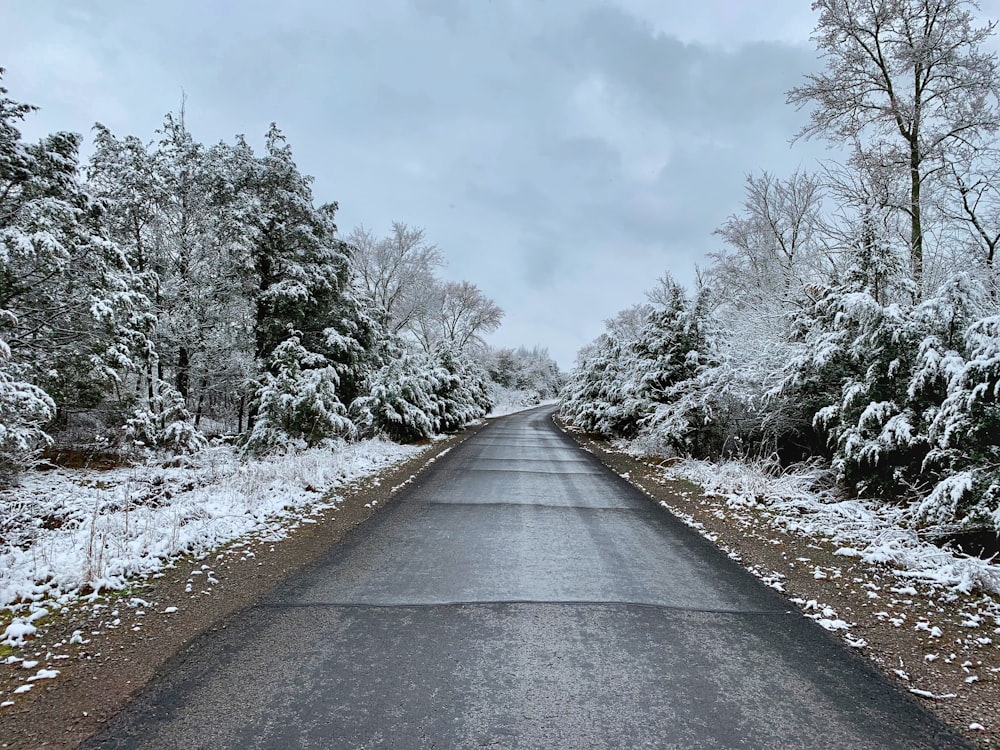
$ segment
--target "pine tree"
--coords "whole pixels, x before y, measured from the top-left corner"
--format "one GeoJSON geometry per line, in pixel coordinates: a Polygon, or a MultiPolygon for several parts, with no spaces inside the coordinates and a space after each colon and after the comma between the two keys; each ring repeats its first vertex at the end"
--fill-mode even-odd
{"type": "MultiPolygon", "coordinates": [[[[278,368],[286,367],[287,357],[275,355],[283,343],[295,339],[297,348],[309,354],[296,358],[303,371],[314,368],[335,374],[335,379],[323,374],[324,399],[328,399],[333,381],[342,408],[329,410],[340,413],[365,391],[370,374],[381,365],[378,346],[385,333],[351,288],[350,246],[336,237],[335,203],[314,208],[310,179],[299,174],[287,142],[276,126],[272,126],[266,138],[266,155],[256,158],[243,143],[237,147],[236,158],[243,168],[241,188],[251,197],[238,211],[246,250],[244,271],[247,295],[253,304],[254,358],[260,375],[254,402],[261,409],[272,380],[283,376],[278,368]]],[[[309,376],[303,375],[301,381],[308,388],[309,376]]]]}
{"type": "Polygon", "coordinates": [[[122,374],[134,368],[144,342],[141,330],[148,302],[124,254],[108,235],[105,207],[80,185],[78,163],[79,135],[58,132],[34,144],[23,144],[14,123],[31,110],[0,95],[0,149],[0,197],[0,310],[6,311],[5,355],[8,384],[21,382],[19,402],[24,405],[26,393],[43,400],[29,409],[36,430],[50,407],[55,406],[54,420],[47,427],[86,433],[80,436],[90,441],[121,418],[112,413],[123,383],[122,374]],[[95,410],[104,409],[95,422],[95,410]]]}

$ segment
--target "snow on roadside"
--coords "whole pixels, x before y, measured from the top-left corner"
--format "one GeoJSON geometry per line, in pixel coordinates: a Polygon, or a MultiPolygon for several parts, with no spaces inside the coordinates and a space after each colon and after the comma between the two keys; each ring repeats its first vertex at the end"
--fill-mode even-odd
{"type": "Polygon", "coordinates": [[[671,477],[691,481],[701,486],[705,493],[722,497],[729,508],[761,508],[767,510],[776,524],[789,531],[811,536],[821,535],[842,546],[835,554],[890,566],[901,577],[921,580],[963,593],[979,591],[990,594],[1000,594],[1000,566],[989,561],[944,549],[921,539],[913,529],[908,527],[906,509],[853,499],[840,499],[833,489],[824,470],[819,468],[802,468],[773,475],[763,467],[732,461],[720,464],[706,461],[684,460],[671,465],[666,471],[671,477]]]}
{"type": "Polygon", "coordinates": [[[274,539],[287,535],[288,521],[336,505],[338,498],[324,499],[327,493],[372,475],[425,449],[376,439],[343,444],[331,449],[314,449],[298,454],[241,462],[231,446],[215,446],[169,466],[152,459],[140,465],[104,471],[95,469],[61,469],[25,474],[19,486],[0,492],[0,609],[13,610],[17,615],[0,634],[0,644],[20,646],[35,633],[33,621],[47,613],[41,602],[62,603],[84,592],[120,588],[130,577],[156,572],[172,558],[187,553],[201,554],[253,531],[274,539]]]}

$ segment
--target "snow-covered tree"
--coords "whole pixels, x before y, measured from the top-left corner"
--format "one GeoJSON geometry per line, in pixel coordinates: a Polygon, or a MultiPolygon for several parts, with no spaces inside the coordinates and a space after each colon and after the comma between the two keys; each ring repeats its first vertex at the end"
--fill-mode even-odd
{"type": "Polygon", "coordinates": [[[412,325],[429,310],[436,288],[435,271],[444,264],[443,257],[436,246],[427,242],[422,228],[409,226],[401,222],[394,222],[390,236],[379,238],[363,226],[356,227],[346,240],[352,246],[351,259],[358,286],[371,300],[384,326],[393,334],[400,333],[412,325]]]}
{"type": "MultiPolygon", "coordinates": [[[[286,358],[275,357],[280,346],[294,337],[298,347],[311,355],[297,358],[303,370],[330,368],[336,375],[335,391],[344,409],[364,393],[370,373],[380,365],[380,341],[383,329],[355,294],[351,277],[350,246],[338,238],[334,219],[336,203],[315,208],[309,179],[300,174],[293,160],[290,148],[281,132],[273,125],[266,138],[266,154],[256,158],[245,144],[238,144],[234,158],[243,171],[237,186],[246,195],[236,215],[246,250],[243,271],[245,293],[253,305],[254,359],[262,373],[253,402],[260,408],[286,358]]],[[[323,375],[324,398],[328,397],[333,379],[323,375]]],[[[308,381],[300,379],[304,387],[312,388],[308,381]]]]}
{"type": "Polygon", "coordinates": [[[486,345],[483,336],[498,330],[503,317],[503,310],[474,284],[468,281],[456,282],[435,281],[432,292],[424,310],[408,327],[425,352],[432,353],[442,347],[463,351],[480,350],[486,345]]]}
{"type": "Polygon", "coordinates": [[[857,147],[857,153],[872,168],[903,176],[908,189],[902,208],[909,221],[908,244],[910,267],[918,298],[923,292],[926,236],[924,191],[928,179],[939,170],[939,163],[956,144],[973,144],[999,127],[997,57],[983,48],[993,30],[993,25],[977,26],[973,12],[979,6],[970,0],[814,0],[813,8],[821,14],[813,37],[827,65],[826,70],[807,76],[806,83],[789,91],[788,101],[801,107],[810,105],[810,123],[802,131],[803,136],[817,135],[857,147]]]}
{"type": "Polygon", "coordinates": [[[351,409],[358,422],[368,430],[382,433],[398,440],[410,441],[456,430],[471,421],[485,416],[493,406],[490,394],[488,374],[480,366],[454,350],[444,347],[429,355],[422,353],[405,353],[392,359],[373,378],[370,394],[356,399],[351,409]]]}
{"type": "Polygon", "coordinates": [[[610,436],[635,434],[639,420],[646,414],[645,402],[637,397],[641,387],[641,373],[638,369],[635,354],[635,345],[639,338],[645,321],[652,311],[652,306],[645,304],[633,306],[605,322],[606,331],[578,353],[575,367],[570,374],[561,396],[560,415],[577,428],[585,432],[610,436]]]}
{"type": "Polygon", "coordinates": [[[103,126],[95,126],[95,149],[88,172],[90,187],[108,208],[113,236],[137,272],[152,305],[144,367],[137,375],[138,410],[152,411],[153,422],[163,419],[155,411],[168,403],[159,395],[167,390],[164,382],[183,399],[197,429],[207,402],[232,399],[247,378],[247,361],[252,355],[248,300],[239,283],[240,246],[233,242],[221,217],[226,217],[230,197],[224,188],[227,179],[223,145],[207,150],[187,131],[183,111],[166,116],[157,141],[148,145],[132,136],[119,139],[103,126]]]}
{"type": "Polygon", "coordinates": [[[531,394],[536,401],[556,397],[564,384],[564,378],[557,364],[551,357],[546,347],[530,347],[510,348],[491,348],[484,354],[483,362],[492,382],[501,388],[531,394]]]}
{"type": "Polygon", "coordinates": [[[91,440],[103,425],[85,421],[86,414],[120,398],[123,373],[133,369],[144,341],[141,331],[147,301],[123,252],[107,235],[106,210],[80,184],[78,153],[81,137],[70,133],[55,133],[34,144],[24,144],[15,125],[32,109],[9,100],[5,90],[0,91],[0,310],[4,310],[3,380],[13,407],[3,415],[9,432],[22,446],[29,433],[37,437],[44,421],[48,430],[89,430],[91,440]]]}
{"type": "Polygon", "coordinates": [[[715,233],[727,243],[724,251],[710,255],[715,261],[712,272],[717,295],[742,308],[777,310],[795,303],[803,285],[816,281],[829,271],[831,263],[821,237],[821,209],[824,189],[816,176],[799,172],[784,180],[766,172],[746,177],[743,211],[729,217],[715,233]]]}
{"type": "Polygon", "coordinates": [[[257,455],[318,446],[336,438],[352,437],[356,430],[339,395],[340,380],[336,370],[322,354],[310,351],[302,345],[300,338],[295,331],[291,336],[277,345],[271,356],[271,361],[256,395],[258,402],[254,423],[246,441],[246,450],[257,455]]]}
{"type": "Polygon", "coordinates": [[[372,378],[369,393],[356,399],[351,406],[351,413],[358,425],[365,431],[381,433],[400,441],[407,442],[430,437],[440,432],[439,407],[436,397],[438,378],[424,355],[402,353],[390,359],[372,378]]]}

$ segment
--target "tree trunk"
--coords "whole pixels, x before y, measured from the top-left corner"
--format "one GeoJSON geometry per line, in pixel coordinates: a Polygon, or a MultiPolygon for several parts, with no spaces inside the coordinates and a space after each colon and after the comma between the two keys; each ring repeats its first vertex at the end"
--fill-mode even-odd
{"type": "Polygon", "coordinates": [[[178,391],[182,398],[187,401],[189,387],[190,373],[190,355],[187,347],[183,345],[179,347],[178,353],[177,370],[175,380],[175,384],[178,391]]]}
{"type": "Polygon", "coordinates": [[[203,376],[199,386],[199,394],[195,416],[194,423],[195,429],[199,428],[203,412],[203,408],[207,384],[207,377],[203,376]]]}
{"type": "Polygon", "coordinates": [[[911,226],[911,264],[915,286],[915,302],[921,301],[923,294],[922,282],[923,272],[923,246],[921,204],[921,157],[919,145],[914,137],[910,144],[910,166],[911,188],[910,204],[911,226]]]}

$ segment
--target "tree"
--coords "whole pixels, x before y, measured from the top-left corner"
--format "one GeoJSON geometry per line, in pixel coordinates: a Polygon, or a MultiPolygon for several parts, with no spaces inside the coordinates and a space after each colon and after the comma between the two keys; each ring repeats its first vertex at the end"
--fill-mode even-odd
{"type": "Polygon", "coordinates": [[[247,301],[241,291],[231,242],[227,242],[223,217],[227,215],[224,190],[226,161],[218,153],[226,147],[204,148],[186,128],[183,108],[179,114],[167,114],[156,141],[147,145],[132,135],[119,139],[101,125],[95,126],[95,150],[88,170],[89,186],[107,208],[111,235],[124,252],[152,303],[150,323],[144,332],[150,344],[144,353],[144,367],[136,375],[137,412],[131,421],[136,424],[176,424],[176,420],[162,410],[176,411],[176,406],[192,407],[194,428],[200,424],[207,396],[236,391],[244,377],[248,346],[245,325],[247,301]]]}
{"type": "Polygon", "coordinates": [[[37,436],[41,428],[84,428],[91,439],[121,415],[93,416],[101,408],[110,407],[121,397],[122,374],[134,368],[145,342],[141,333],[148,303],[126,258],[107,232],[107,208],[79,183],[79,134],[54,133],[33,144],[23,144],[15,123],[33,109],[5,98],[6,90],[0,88],[0,309],[4,330],[0,368],[10,410],[3,410],[8,436],[17,434],[17,422],[37,436]]]}
{"type": "Polygon", "coordinates": [[[560,414],[577,428],[585,432],[610,436],[633,435],[640,415],[633,414],[626,407],[626,403],[636,403],[634,397],[640,386],[640,377],[636,367],[634,345],[642,331],[642,322],[652,309],[647,305],[638,305],[621,312],[614,318],[605,321],[606,331],[578,352],[575,367],[570,374],[563,392],[560,414]]]}
{"type": "Polygon", "coordinates": [[[512,390],[530,392],[539,400],[556,396],[564,384],[564,380],[556,362],[552,358],[546,348],[536,346],[532,348],[520,347],[516,349],[506,348],[489,348],[484,357],[484,364],[492,382],[498,387],[512,390]]]}
{"type": "Polygon", "coordinates": [[[426,353],[431,353],[441,346],[446,346],[458,351],[465,351],[470,348],[486,346],[482,336],[498,329],[503,317],[503,310],[492,300],[484,295],[476,285],[467,281],[457,282],[436,282],[434,294],[426,311],[411,324],[410,328],[426,353]]]}
{"type": "MultiPolygon", "coordinates": [[[[258,408],[266,407],[277,377],[285,390],[296,383],[308,390],[320,387],[311,370],[322,371],[322,393],[327,413],[341,412],[363,393],[371,372],[380,366],[378,345],[385,332],[353,293],[349,244],[338,238],[335,219],[336,203],[314,206],[310,178],[302,175],[295,166],[289,144],[274,124],[266,136],[266,153],[258,159],[242,141],[232,155],[243,174],[235,188],[245,196],[233,217],[242,235],[245,293],[253,311],[254,358],[258,371],[254,402],[258,408]],[[298,371],[290,370],[287,342],[294,339],[298,371]],[[330,393],[335,392],[344,408],[336,411],[330,405],[330,393]]],[[[270,425],[291,424],[286,420],[271,420],[270,425]]]]}
{"type": "Polygon", "coordinates": [[[800,136],[820,136],[858,147],[857,154],[879,170],[905,172],[909,190],[903,210],[909,219],[909,256],[917,299],[923,295],[925,249],[924,190],[927,180],[938,172],[940,163],[957,143],[976,145],[981,136],[995,131],[1000,123],[997,105],[998,81],[996,55],[980,49],[996,25],[976,26],[973,12],[979,6],[971,0],[815,0],[812,7],[821,14],[813,37],[827,64],[825,72],[808,75],[806,83],[789,91],[787,101],[798,106],[815,105],[800,136]]]}
{"type": "Polygon", "coordinates": [[[1000,248],[1000,150],[995,146],[989,149],[962,149],[957,157],[947,164],[947,179],[951,182],[952,194],[956,198],[948,207],[948,216],[964,227],[975,250],[974,256],[986,271],[991,294],[995,297],[997,293],[995,276],[997,253],[1000,248]]]}
{"type": "Polygon", "coordinates": [[[355,435],[355,426],[347,415],[347,411],[338,394],[339,376],[327,359],[320,354],[308,351],[301,343],[296,331],[289,338],[277,345],[257,393],[258,407],[255,421],[246,442],[247,451],[257,454],[286,451],[290,449],[317,446],[337,437],[349,437],[355,435]]]}
{"type": "Polygon", "coordinates": [[[712,255],[716,261],[713,271],[714,284],[725,286],[724,297],[732,301],[740,300],[745,305],[773,307],[793,302],[804,284],[817,279],[830,265],[822,251],[820,213],[823,191],[819,178],[802,172],[797,172],[787,179],[780,179],[767,172],[746,177],[745,196],[742,213],[729,217],[715,233],[727,243],[728,251],[712,255]]]}
{"type": "Polygon", "coordinates": [[[384,324],[391,334],[399,333],[415,322],[427,310],[435,285],[434,271],[443,265],[443,259],[436,245],[427,243],[422,228],[409,226],[401,222],[393,222],[391,236],[378,238],[363,226],[356,227],[346,240],[353,247],[351,257],[357,283],[360,289],[367,294],[380,314],[384,324]]]}
{"type": "MultiPolygon", "coordinates": [[[[19,367],[10,362],[11,352],[6,342],[0,337],[0,483],[5,484],[17,470],[36,449],[49,441],[43,427],[55,416],[56,405],[49,395],[42,389],[19,378],[19,367]]],[[[11,311],[0,309],[0,326],[16,327],[18,321],[11,311]]]]}
{"type": "Polygon", "coordinates": [[[359,397],[352,405],[352,411],[360,425],[369,430],[384,433],[395,439],[409,441],[456,429],[488,413],[493,406],[488,387],[488,374],[475,362],[464,357],[445,345],[429,355],[422,353],[405,353],[389,362],[373,377],[370,395],[359,397]]]}

